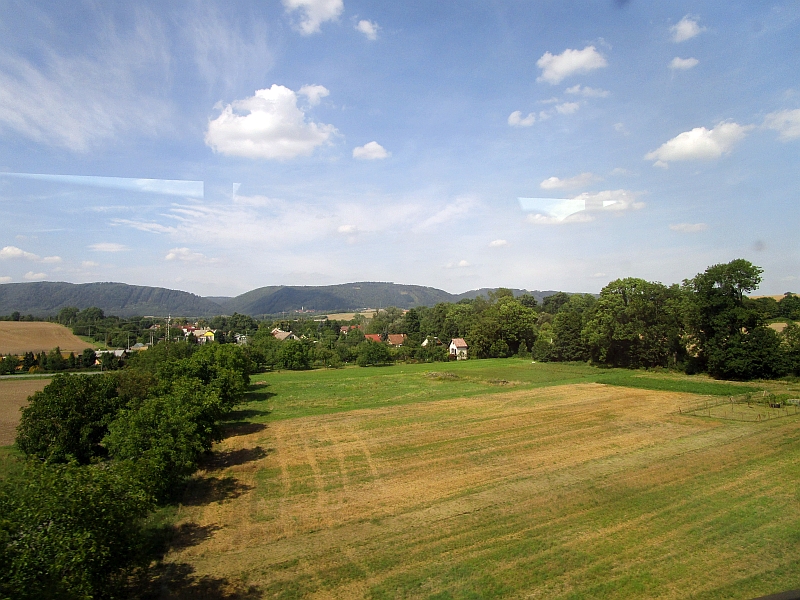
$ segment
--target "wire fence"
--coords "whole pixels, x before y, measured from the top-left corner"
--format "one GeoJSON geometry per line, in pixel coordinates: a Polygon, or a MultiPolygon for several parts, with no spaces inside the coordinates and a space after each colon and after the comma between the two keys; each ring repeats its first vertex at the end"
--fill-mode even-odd
{"type": "Polygon", "coordinates": [[[697,401],[684,403],[679,406],[678,413],[695,416],[750,422],[761,422],[800,414],[800,398],[789,398],[784,395],[780,396],[766,392],[725,397],[706,397],[697,401]]]}

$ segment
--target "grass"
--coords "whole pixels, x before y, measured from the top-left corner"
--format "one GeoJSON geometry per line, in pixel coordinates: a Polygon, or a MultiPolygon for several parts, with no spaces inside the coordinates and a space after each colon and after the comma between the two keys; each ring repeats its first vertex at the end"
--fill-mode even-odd
{"type": "Polygon", "coordinates": [[[349,368],[308,372],[287,371],[258,375],[252,378],[258,384],[250,396],[250,409],[261,413],[251,417],[256,423],[332,413],[357,409],[366,409],[496,393],[504,389],[533,389],[550,386],[593,382],[634,388],[725,396],[758,391],[764,387],[715,381],[703,376],[688,376],[663,372],[650,372],[620,369],[602,369],[582,363],[533,363],[528,360],[497,359],[446,363],[397,365],[389,367],[349,368]]]}
{"type": "Polygon", "coordinates": [[[197,575],[253,585],[264,598],[344,597],[385,598],[748,598],[800,587],[800,562],[796,551],[800,538],[800,415],[755,423],[679,414],[680,405],[771,386],[792,392],[797,383],[738,384],[661,372],[602,370],[582,364],[532,364],[528,361],[501,360],[296,373],[272,373],[257,377],[251,401],[238,412],[208,469],[197,477],[234,482],[210,502],[187,502],[178,521],[212,529],[214,534],[173,552],[167,560],[191,565],[197,575]]]}

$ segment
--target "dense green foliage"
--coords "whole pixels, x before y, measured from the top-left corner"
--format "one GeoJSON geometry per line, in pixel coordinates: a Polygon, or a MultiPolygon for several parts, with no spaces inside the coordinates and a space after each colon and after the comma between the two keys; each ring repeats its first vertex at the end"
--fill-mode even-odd
{"type": "Polygon", "coordinates": [[[222,436],[221,421],[245,396],[252,367],[246,350],[236,345],[208,344],[202,347],[183,342],[176,344],[159,344],[135,357],[124,370],[95,376],[58,374],[43,390],[33,395],[18,428],[17,446],[28,459],[26,467],[8,476],[0,486],[0,592],[0,598],[112,598],[125,583],[127,575],[150,562],[143,548],[142,519],[154,504],[169,501],[198,466],[200,460],[222,436]]]}

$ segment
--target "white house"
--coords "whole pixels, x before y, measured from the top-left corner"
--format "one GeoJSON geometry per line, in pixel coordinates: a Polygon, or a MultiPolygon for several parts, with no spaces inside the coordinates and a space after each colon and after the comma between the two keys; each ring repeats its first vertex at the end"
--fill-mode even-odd
{"type": "Polygon", "coordinates": [[[449,355],[454,356],[459,360],[466,360],[468,357],[468,346],[463,338],[454,338],[451,342],[449,349],[449,355]]]}

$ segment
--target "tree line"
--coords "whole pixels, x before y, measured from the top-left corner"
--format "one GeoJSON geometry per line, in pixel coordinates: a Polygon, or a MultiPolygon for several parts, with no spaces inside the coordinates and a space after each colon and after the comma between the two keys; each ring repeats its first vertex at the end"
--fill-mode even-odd
{"type": "Polygon", "coordinates": [[[0,599],[58,598],[63,599],[110,598],[123,596],[134,575],[145,573],[154,555],[152,531],[145,526],[146,518],[155,508],[174,499],[214,442],[222,438],[221,421],[234,406],[243,401],[252,367],[245,351],[236,345],[211,344],[203,347],[181,344],[160,344],[131,358],[125,370],[98,375],[59,374],[41,391],[33,395],[23,412],[15,444],[27,460],[0,483],[0,599]]]}

